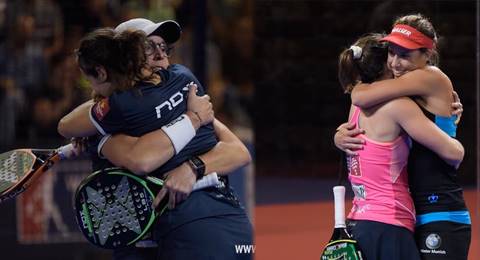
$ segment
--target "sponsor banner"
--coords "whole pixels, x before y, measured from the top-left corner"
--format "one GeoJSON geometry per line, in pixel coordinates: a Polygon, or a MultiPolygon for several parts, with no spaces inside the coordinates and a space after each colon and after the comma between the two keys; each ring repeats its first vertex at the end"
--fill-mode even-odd
{"type": "Polygon", "coordinates": [[[24,244],[42,244],[53,243],[82,242],[86,241],[78,229],[73,212],[73,200],[76,189],[81,181],[91,173],[91,161],[85,159],[69,160],[60,162],[44,174],[22,194],[18,196],[16,200],[17,236],[18,242],[24,244]]]}

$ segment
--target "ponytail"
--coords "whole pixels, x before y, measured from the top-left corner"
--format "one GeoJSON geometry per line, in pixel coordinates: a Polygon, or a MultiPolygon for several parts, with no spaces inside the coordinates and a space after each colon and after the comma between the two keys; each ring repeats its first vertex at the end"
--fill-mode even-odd
{"type": "Polygon", "coordinates": [[[354,86],[358,81],[359,76],[358,69],[356,66],[354,59],[354,54],[351,48],[343,50],[339,56],[338,69],[338,76],[340,84],[344,90],[345,93],[350,93],[354,86]]]}
{"type": "Polygon", "coordinates": [[[388,54],[387,44],[384,42],[380,42],[384,35],[376,33],[372,33],[364,36],[357,40],[356,43],[349,48],[342,51],[339,56],[338,67],[338,75],[339,81],[345,93],[350,93],[356,84],[360,82],[366,83],[370,83],[378,79],[384,75],[385,71],[385,66],[388,54]]]}

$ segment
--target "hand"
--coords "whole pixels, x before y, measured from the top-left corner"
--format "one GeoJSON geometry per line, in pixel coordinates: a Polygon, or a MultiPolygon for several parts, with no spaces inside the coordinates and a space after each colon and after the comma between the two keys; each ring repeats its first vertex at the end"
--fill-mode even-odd
{"type": "Polygon", "coordinates": [[[74,156],[78,156],[80,155],[87,150],[87,144],[88,138],[86,137],[74,137],[70,140],[74,148],[72,151],[74,156]]]}
{"type": "Polygon", "coordinates": [[[189,94],[188,92],[187,110],[191,111],[197,116],[200,121],[200,124],[203,125],[210,123],[214,120],[214,113],[212,104],[208,95],[198,96],[196,95],[198,86],[192,82],[188,85],[190,85],[189,94]]]}
{"type": "Polygon", "coordinates": [[[187,198],[191,192],[196,181],[196,176],[190,166],[186,162],[174,169],[166,173],[167,177],[164,183],[163,187],[159,192],[154,200],[153,205],[156,209],[168,192],[168,203],[167,205],[169,209],[173,209],[175,205],[179,203],[187,198]]]}
{"type": "Polygon", "coordinates": [[[461,102],[457,92],[455,91],[453,91],[453,97],[454,101],[451,106],[453,110],[452,115],[457,115],[457,120],[456,118],[455,124],[458,125],[460,121],[463,111],[463,106],[461,102]]]}
{"type": "Polygon", "coordinates": [[[359,138],[353,137],[366,132],[362,129],[356,129],[354,123],[344,123],[337,128],[337,131],[334,137],[335,146],[349,155],[352,156],[358,154],[354,151],[363,149],[364,140],[359,138]]]}

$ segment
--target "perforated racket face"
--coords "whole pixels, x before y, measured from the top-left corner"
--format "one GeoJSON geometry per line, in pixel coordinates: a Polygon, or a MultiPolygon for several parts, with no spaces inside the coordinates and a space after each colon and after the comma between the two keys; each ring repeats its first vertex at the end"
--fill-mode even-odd
{"type": "Polygon", "coordinates": [[[20,181],[25,175],[31,171],[35,162],[36,156],[28,150],[15,150],[0,154],[0,193],[2,193],[20,181]]]}
{"type": "Polygon", "coordinates": [[[320,258],[322,260],[363,260],[360,250],[358,248],[356,241],[352,240],[338,240],[330,243],[326,246],[320,258]]]}
{"type": "Polygon", "coordinates": [[[151,207],[154,198],[152,192],[148,187],[145,180],[141,178],[120,170],[110,170],[98,173],[95,173],[82,182],[76,193],[75,200],[75,210],[77,221],[82,232],[87,239],[93,244],[103,248],[112,249],[125,247],[133,243],[144,236],[154,221],[156,214],[151,207]]]}

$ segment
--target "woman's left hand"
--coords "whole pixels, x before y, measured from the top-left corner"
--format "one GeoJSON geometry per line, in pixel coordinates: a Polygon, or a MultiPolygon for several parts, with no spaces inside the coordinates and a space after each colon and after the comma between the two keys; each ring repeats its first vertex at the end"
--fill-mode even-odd
{"type": "Polygon", "coordinates": [[[455,124],[459,124],[463,111],[463,106],[461,102],[457,92],[453,91],[453,97],[454,101],[452,104],[452,108],[453,110],[452,115],[457,115],[457,120],[456,118],[455,124]]]}
{"type": "Polygon", "coordinates": [[[152,205],[156,208],[164,198],[168,191],[168,203],[167,205],[169,209],[173,209],[177,203],[179,203],[187,198],[191,192],[196,181],[196,176],[191,168],[186,161],[183,164],[172,170],[166,173],[167,178],[166,179],[163,187],[157,195],[152,205]]]}

